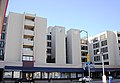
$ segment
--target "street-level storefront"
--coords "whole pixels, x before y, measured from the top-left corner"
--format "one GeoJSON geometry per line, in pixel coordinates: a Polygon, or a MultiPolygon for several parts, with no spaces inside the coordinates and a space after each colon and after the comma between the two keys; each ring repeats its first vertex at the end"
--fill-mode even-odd
{"type": "Polygon", "coordinates": [[[78,78],[82,77],[84,70],[81,68],[58,68],[42,67],[28,67],[12,66],[5,66],[4,73],[4,79],[11,79],[15,80],[19,78],[26,78],[28,80],[43,80],[41,79],[45,80],[48,79],[46,80],[51,79],[72,79],[70,80],[75,79],[80,79],[78,78]]]}
{"type": "MultiPolygon", "coordinates": [[[[71,79],[69,80],[75,79],[79,79],[79,78],[84,76],[88,76],[88,71],[86,70],[81,69],[83,68],[59,68],[43,67],[28,67],[12,66],[5,66],[4,70],[4,74],[3,78],[6,79],[11,79],[15,80],[19,78],[26,78],[28,80],[46,80],[53,79],[51,80],[58,79],[71,79]]],[[[117,77],[115,76],[120,75],[120,68],[105,68],[105,74],[108,78],[110,76],[117,77]]],[[[90,76],[91,74],[91,78],[96,79],[101,79],[102,75],[102,68],[92,68],[91,71],[90,76]]]]}
{"type": "MultiPolygon", "coordinates": [[[[105,68],[105,74],[108,79],[109,76],[113,76],[111,77],[116,78],[117,75],[120,75],[120,68],[105,68]]],[[[91,77],[95,79],[101,79],[102,75],[103,75],[103,71],[102,68],[92,68],[91,71],[91,77]]]]}

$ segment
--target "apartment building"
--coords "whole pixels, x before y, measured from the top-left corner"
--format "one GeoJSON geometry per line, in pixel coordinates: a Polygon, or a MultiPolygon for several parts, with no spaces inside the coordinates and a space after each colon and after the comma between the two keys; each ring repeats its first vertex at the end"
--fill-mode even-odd
{"type": "Polygon", "coordinates": [[[101,70],[102,66],[101,67],[102,63],[102,57],[103,55],[103,59],[105,67],[105,71],[107,76],[111,73],[114,77],[115,75],[120,73],[119,71],[120,69],[120,62],[119,64],[120,58],[119,43],[119,33],[117,32],[110,31],[107,31],[103,32],[95,36],[90,38],[90,53],[92,56],[91,55],[92,59],[91,57],[93,64],[94,62],[95,68],[94,68],[90,70],[97,71],[98,71],[98,73],[94,73],[95,77],[100,77],[102,76],[102,72],[101,75],[99,72],[103,70],[101,70]]]}
{"type": "Polygon", "coordinates": [[[0,77],[8,80],[9,79],[13,79],[13,81],[19,78],[25,78],[35,80],[48,79],[52,78],[53,79],[77,79],[83,75],[88,75],[87,66],[84,70],[83,65],[86,64],[87,60],[87,54],[90,53],[91,57],[91,62],[95,64],[94,68],[91,68],[91,77],[96,78],[101,77],[102,75],[101,56],[103,53],[105,68],[106,75],[112,74],[116,77],[116,74],[120,74],[119,58],[120,56],[120,32],[105,31],[93,37],[89,38],[89,43],[88,40],[88,32],[87,34],[87,38],[82,38],[81,36],[81,32],[82,30],[75,29],[71,29],[66,32],[65,31],[65,27],[61,26],[51,26],[47,28],[47,19],[45,18],[36,16],[36,14],[30,14],[26,13],[22,14],[11,12],[10,12],[7,18],[7,21],[5,21],[3,31],[1,43],[3,41],[5,42],[0,44],[2,48],[0,48],[0,74],[1,72],[0,77]],[[99,54],[97,53],[100,52],[99,54]]]}
{"type": "MultiPolygon", "coordinates": [[[[72,79],[81,77],[84,71],[82,67],[82,62],[85,62],[85,60],[82,60],[81,56],[80,31],[80,30],[75,29],[71,29],[66,32],[68,33],[65,33],[65,27],[61,26],[51,26],[47,28],[47,19],[45,18],[39,17],[34,14],[30,14],[26,13],[22,14],[11,12],[10,12],[7,18],[6,27],[6,28],[3,32],[3,34],[5,30],[5,34],[1,36],[3,37],[5,35],[4,51],[2,57],[4,57],[0,62],[0,72],[4,74],[2,75],[1,73],[1,78],[8,79],[12,79],[14,80],[18,78],[38,79],[50,79],[48,78],[56,79],[60,78],[62,79],[66,79],[70,78],[72,79]]],[[[81,51],[85,51],[85,49],[81,51]]],[[[88,51],[87,48],[86,51],[88,51]]]]}

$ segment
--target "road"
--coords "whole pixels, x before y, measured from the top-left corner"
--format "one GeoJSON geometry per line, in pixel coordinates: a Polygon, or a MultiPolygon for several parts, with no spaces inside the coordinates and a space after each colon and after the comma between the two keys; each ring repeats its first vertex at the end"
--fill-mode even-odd
{"type": "MultiPolygon", "coordinates": [[[[120,79],[115,79],[111,81],[113,82],[111,83],[120,83],[120,79]]],[[[92,81],[89,83],[102,83],[102,80],[97,80],[99,81],[92,81]]],[[[76,81],[71,82],[74,83],[81,83],[83,82],[76,81]]],[[[109,80],[107,80],[107,83],[109,83],[109,80]]],[[[90,82],[85,82],[88,83],[90,82]]]]}

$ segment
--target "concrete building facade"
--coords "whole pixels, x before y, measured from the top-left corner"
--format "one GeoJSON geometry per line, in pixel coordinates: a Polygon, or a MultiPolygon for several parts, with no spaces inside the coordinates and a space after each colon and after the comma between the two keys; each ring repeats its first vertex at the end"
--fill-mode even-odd
{"type": "Polygon", "coordinates": [[[45,79],[54,78],[52,79],[59,78],[77,78],[81,76],[82,76],[83,71],[82,67],[81,56],[80,49],[81,51],[80,40],[80,31],[78,30],[72,29],[67,32],[67,36],[65,33],[65,27],[60,26],[48,27],[48,30],[47,27],[47,19],[45,18],[39,17],[34,14],[30,14],[26,13],[22,14],[11,12],[10,12],[8,16],[6,28],[5,49],[4,58],[1,62],[0,64],[1,72],[3,72],[3,78],[7,79],[11,78],[15,79],[19,78],[38,79],[45,79]],[[4,73],[3,71],[4,68],[4,73]]]}
{"type": "MultiPolygon", "coordinates": [[[[120,73],[119,71],[120,65],[119,61],[120,61],[119,57],[120,59],[119,52],[120,54],[119,45],[119,33],[117,32],[110,31],[107,31],[103,32],[95,36],[90,38],[90,54],[92,55],[91,58],[95,68],[97,69],[95,70],[102,68],[102,55],[103,57],[104,64],[105,66],[105,71],[106,69],[105,73],[107,76],[112,75],[115,77],[115,75],[120,73]]],[[[97,73],[93,75],[97,75],[95,76],[100,77],[102,76],[102,73],[98,73],[100,72],[97,73]]]]}
{"type": "Polygon", "coordinates": [[[6,79],[13,79],[13,82],[14,81],[19,78],[25,78],[29,80],[33,80],[50,79],[50,78],[55,79],[77,79],[80,77],[89,75],[88,74],[88,72],[87,67],[83,69],[84,64],[86,64],[87,60],[87,54],[90,53],[91,57],[91,62],[95,64],[94,68],[91,69],[91,77],[98,78],[97,74],[102,73],[101,66],[101,55],[96,53],[101,52],[102,52],[104,56],[104,61],[107,69],[106,74],[108,70],[114,71],[115,69],[119,70],[117,72],[110,72],[115,74],[120,73],[119,71],[120,70],[119,64],[120,46],[120,33],[118,32],[107,31],[93,37],[89,39],[89,43],[88,40],[81,38],[81,30],[75,29],[71,29],[66,32],[65,31],[65,27],[61,26],[51,26],[47,28],[47,19],[45,18],[39,17],[34,14],[30,14],[26,13],[22,14],[11,12],[10,12],[7,18],[7,22],[5,22],[6,26],[6,28],[3,32],[5,36],[4,40],[5,42],[3,49],[5,49],[6,50],[2,54],[0,50],[1,55],[5,58],[0,59],[0,71],[2,74],[1,73],[0,77],[6,79]],[[94,73],[97,72],[99,73],[94,73]]]}

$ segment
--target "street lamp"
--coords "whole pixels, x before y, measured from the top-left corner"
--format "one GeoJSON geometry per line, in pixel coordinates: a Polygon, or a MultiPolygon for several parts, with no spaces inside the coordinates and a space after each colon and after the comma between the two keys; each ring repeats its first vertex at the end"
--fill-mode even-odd
{"type": "Polygon", "coordinates": [[[88,49],[87,60],[88,66],[89,78],[89,83],[90,83],[90,58],[89,51],[88,38],[88,32],[84,30],[80,30],[80,34],[81,32],[85,32],[86,34],[86,38],[84,39],[88,42],[86,42],[88,49]],[[88,59],[88,57],[89,57],[89,58],[88,59]]]}
{"type": "Polygon", "coordinates": [[[98,52],[98,54],[101,54],[102,60],[102,67],[103,71],[102,82],[105,83],[106,83],[106,77],[104,67],[104,61],[103,56],[103,52],[98,52]]]}

